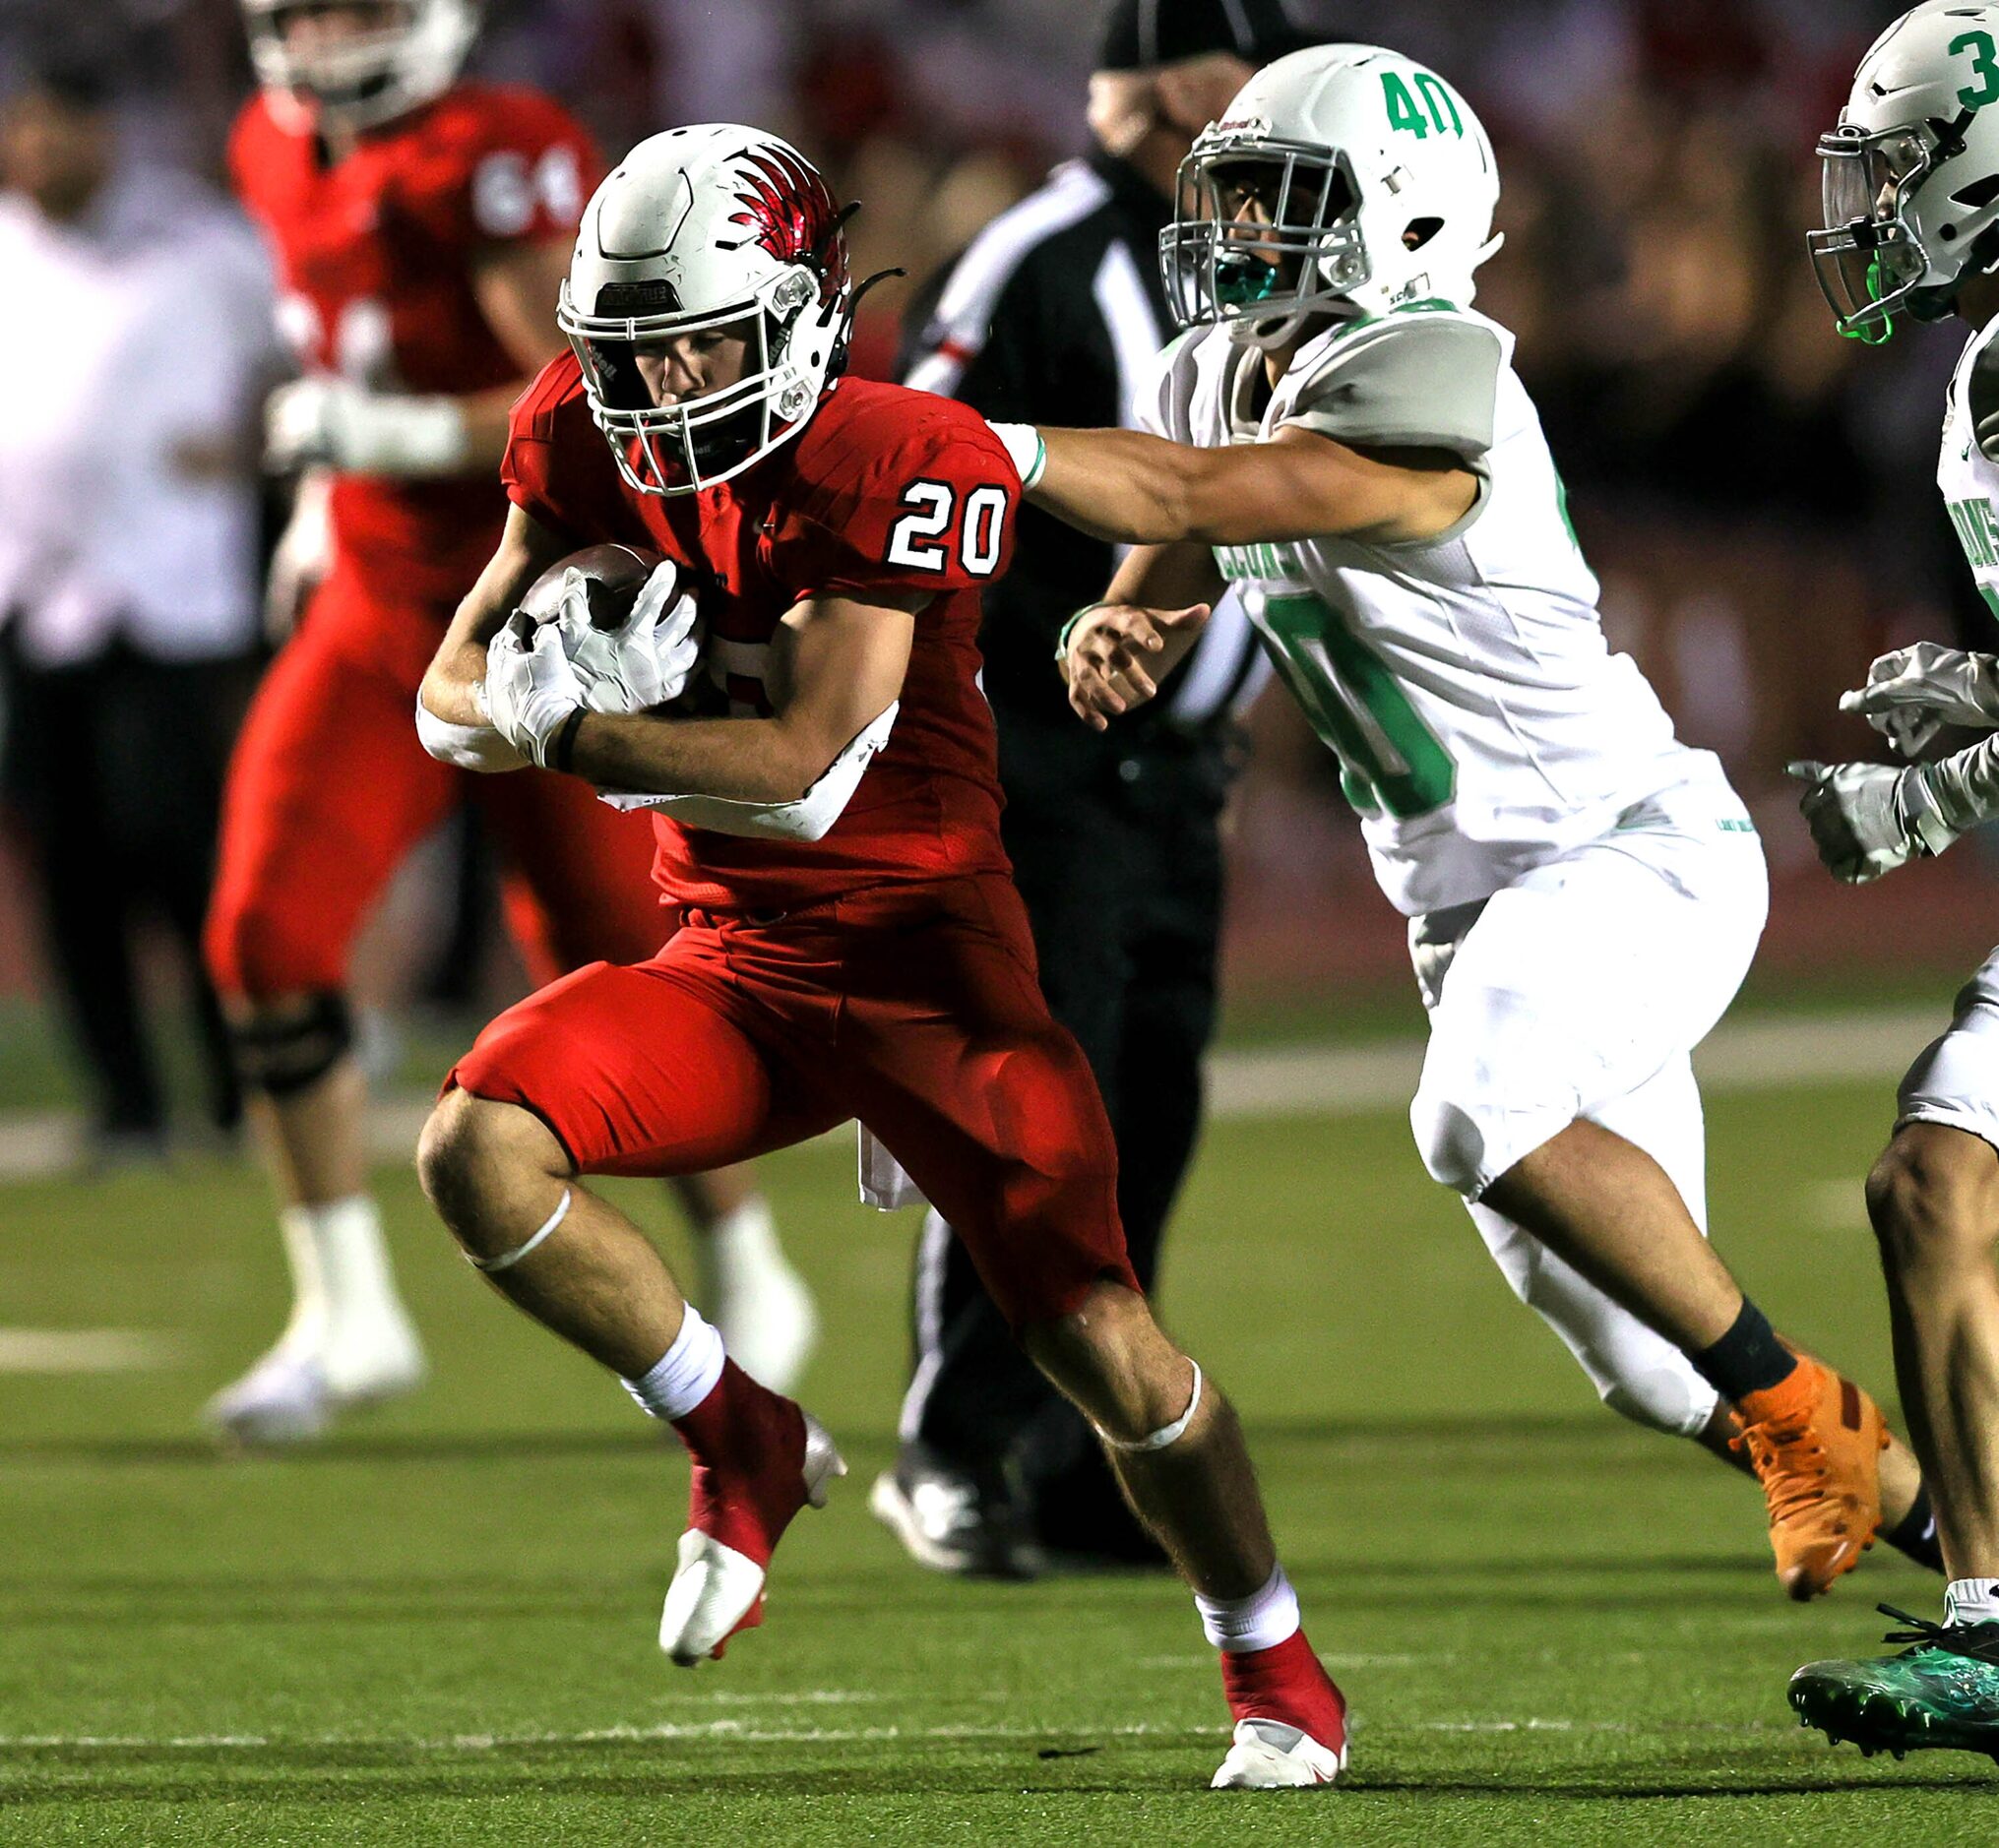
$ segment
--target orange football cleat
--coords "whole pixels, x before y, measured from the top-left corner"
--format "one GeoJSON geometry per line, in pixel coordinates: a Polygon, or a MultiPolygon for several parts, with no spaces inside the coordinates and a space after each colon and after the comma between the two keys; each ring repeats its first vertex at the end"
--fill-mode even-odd
{"type": "Polygon", "coordinates": [[[1799,1353],[1797,1369],[1778,1386],[1749,1394],[1734,1407],[1741,1434],[1732,1443],[1745,1449],[1766,1496],[1777,1575],[1790,1597],[1801,1602],[1823,1594],[1871,1548],[1881,1517],[1878,1457],[1890,1440],[1880,1411],[1866,1391],[1809,1355],[1799,1353]]]}

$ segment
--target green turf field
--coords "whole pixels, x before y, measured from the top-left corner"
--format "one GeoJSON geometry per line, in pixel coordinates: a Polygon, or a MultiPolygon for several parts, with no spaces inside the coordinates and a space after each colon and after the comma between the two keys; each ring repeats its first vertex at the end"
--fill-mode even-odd
{"type": "MultiPolygon", "coordinates": [[[[913,1219],[884,1220],[851,1204],[851,1148],[820,1144],[769,1164],[781,1216],[829,1309],[830,1340],[806,1395],[844,1445],[855,1471],[828,1513],[804,1516],[778,1559],[769,1626],[692,1675],[669,1668],[653,1642],[686,1471],[615,1388],[482,1289],[432,1225],[406,1174],[383,1179],[407,1283],[439,1363],[431,1390],[297,1460],[219,1461],[192,1434],[195,1408],[276,1326],[281,1282],[255,1177],[214,1164],[165,1179],[0,1187],[0,1324],[163,1330],[182,1344],[179,1365],[126,1376],[0,1377],[0,1843],[1124,1842],[1927,1844],[1999,1840],[1999,1773],[1964,1756],[1865,1761],[1791,1725],[1782,1682],[1807,1656],[1873,1645],[1876,1596],[1930,1612],[1938,1588],[1900,1561],[1874,1559],[1827,1604],[1801,1612],[1777,1598],[1753,1491],[1700,1455],[1600,1413],[1550,1338],[1505,1292],[1456,1206],[1422,1178],[1397,1114],[1215,1128],[1186,1206],[1164,1295],[1169,1318],[1243,1405],[1310,1628],[1359,1715],[1350,1783],[1332,1795],[1221,1796],[1203,1790],[1226,1732],[1213,1670],[1182,1593],[1148,1576],[971,1587],[917,1572],[864,1512],[865,1480],[887,1458],[902,1361],[902,1279],[913,1219]]],[[[1886,1335],[1856,1184],[1885,1125],[1886,1095],[1871,1086],[1721,1098],[1713,1106],[1715,1205],[1729,1256],[1784,1325],[1886,1385],[1886,1335]]]]}

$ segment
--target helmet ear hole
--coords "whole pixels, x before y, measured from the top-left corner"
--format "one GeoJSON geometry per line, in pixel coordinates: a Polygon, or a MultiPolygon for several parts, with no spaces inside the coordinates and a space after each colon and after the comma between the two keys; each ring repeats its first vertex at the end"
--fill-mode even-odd
{"type": "Polygon", "coordinates": [[[1402,235],[1402,241],[1405,249],[1410,251],[1421,249],[1443,228],[1444,220],[1441,216],[1430,216],[1411,219],[1406,226],[1402,235]]]}

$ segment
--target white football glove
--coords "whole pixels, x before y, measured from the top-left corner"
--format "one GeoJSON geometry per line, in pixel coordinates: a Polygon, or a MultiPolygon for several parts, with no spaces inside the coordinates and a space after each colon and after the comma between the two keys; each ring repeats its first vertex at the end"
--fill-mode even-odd
{"type": "Polygon", "coordinates": [[[1866,686],[1842,695],[1840,709],[1859,713],[1905,757],[1914,758],[1945,725],[1984,729],[1999,728],[1999,657],[1968,652],[1924,642],[1881,655],[1870,666],[1866,686]]]}
{"type": "Polygon", "coordinates": [[[341,379],[315,376],[286,383],[272,394],[265,405],[266,467],[276,473],[322,465],[341,471],[406,477],[448,475],[464,471],[468,435],[463,409],[453,398],[382,395],[341,379]]]}
{"type": "Polygon", "coordinates": [[[548,747],[567,719],[585,708],[583,686],[564,652],[560,633],[555,622],[536,623],[518,611],[499,631],[488,646],[486,675],[475,696],[482,715],[509,744],[538,767],[546,768],[548,747]]]}
{"type": "Polygon", "coordinates": [[[579,571],[567,573],[556,622],[562,634],[562,645],[584,689],[585,702],[593,712],[637,714],[680,697],[699,662],[704,641],[695,597],[681,589],[678,568],[670,561],[662,561],[646,581],[623,626],[606,632],[591,623],[585,577],[579,571]]]}
{"type": "Polygon", "coordinates": [[[1941,853],[1958,835],[1943,822],[1922,783],[1922,770],[1859,763],[1828,766],[1807,761],[1788,764],[1786,772],[1808,784],[1800,796],[1800,806],[1823,863],[1836,879],[1851,884],[1868,883],[1921,855],[1941,853]]]}

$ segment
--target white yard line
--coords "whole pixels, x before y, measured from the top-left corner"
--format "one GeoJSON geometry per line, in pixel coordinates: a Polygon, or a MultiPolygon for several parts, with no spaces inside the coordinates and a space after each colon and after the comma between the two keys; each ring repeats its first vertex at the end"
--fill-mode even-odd
{"type": "MultiPolygon", "coordinates": [[[[0,1735],[0,1752],[49,1750],[121,1752],[171,1751],[356,1750],[469,1755],[547,1747],[714,1741],[730,1743],[842,1745],[894,1742],[963,1743],[1153,1738],[1204,1739],[1211,1729],[1202,1725],[1031,1726],[1002,1725],[881,1726],[841,1728],[759,1726],[737,1719],[618,1724],[596,1729],[439,1736],[204,1734],[173,1736],[69,1734],[0,1735]]],[[[1661,1722],[1650,1724],[1544,1717],[1402,1722],[1363,1727],[1384,1736],[1400,1733],[1491,1734],[1545,1732],[1596,1734],[1788,1731],[1793,1728],[1777,1721],[1661,1722]]]]}
{"type": "Polygon", "coordinates": [[[177,1366],[185,1357],[185,1344],[176,1336],[149,1331],[121,1329],[61,1329],[0,1327],[0,1375],[53,1375],[121,1373],[157,1370],[177,1366]]]}

